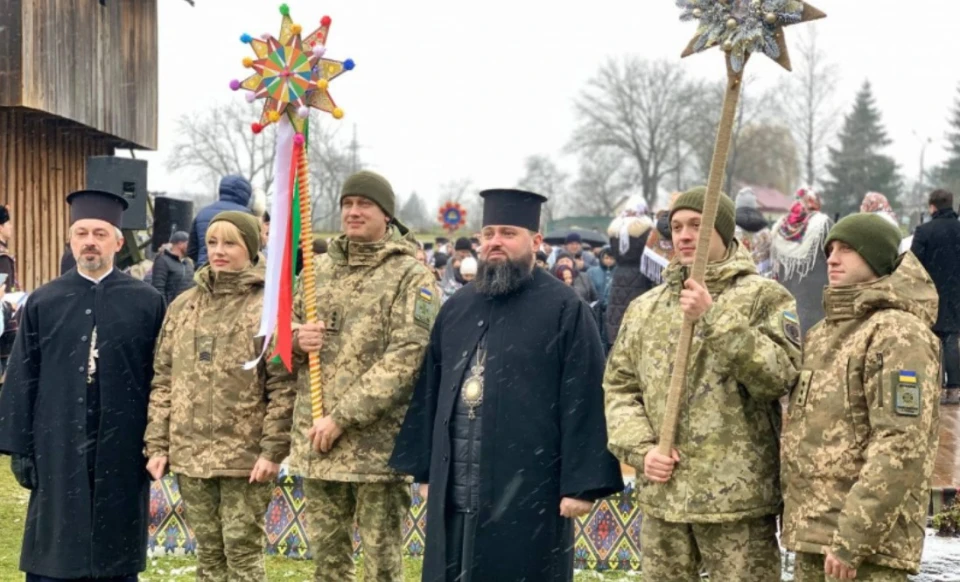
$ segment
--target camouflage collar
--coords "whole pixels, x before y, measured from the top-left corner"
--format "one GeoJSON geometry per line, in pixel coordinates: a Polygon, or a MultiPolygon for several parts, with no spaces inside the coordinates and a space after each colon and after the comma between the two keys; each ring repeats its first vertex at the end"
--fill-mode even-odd
{"type": "Polygon", "coordinates": [[[911,313],[919,318],[929,326],[933,325],[937,318],[939,298],[935,286],[915,255],[910,251],[900,257],[897,267],[892,274],[868,283],[838,288],[827,287],[824,292],[823,301],[827,321],[836,321],[862,318],[873,312],[884,309],[895,309],[911,313]]]}
{"type": "MultiPolygon", "coordinates": [[[[725,258],[718,262],[712,263],[707,266],[705,280],[708,291],[713,295],[723,293],[740,277],[757,273],[752,257],[738,242],[733,241],[728,249],[725,258]]],[[[679,257],[675,256],[665,271],[664,276],[666,282],[678,295],[684,281],[688,278],[690,269],[680,264],[679,257]]]]}
{"type": "Polygon", "coordinates": [[[243,294],[258,286],[263,287],[265,278],[265,263],[262,259],[255,264],[240,272],[221,272],[215,275],[210,265],[206,265],[197,272],[194,278],[201,291],[215,295],[243,294]]]}
{"type": "Polygon", "coordinates": [[[409,241],[409,236],[395,225],[391,225],[388,229],[386,236],[380,241],[369,243],[351,242],[343,234],[333,241],[327,252],[334,263],[352,266],[375,266],[379,264],[389,256],[395,254],[406,254],[415,255],[416,248],[414,244],[409,241]]]}

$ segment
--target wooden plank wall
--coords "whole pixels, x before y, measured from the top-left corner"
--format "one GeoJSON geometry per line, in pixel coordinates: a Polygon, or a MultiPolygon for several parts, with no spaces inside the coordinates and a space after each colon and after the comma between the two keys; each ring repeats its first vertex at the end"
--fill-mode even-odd
{"type": "Polygon", "coordinates": [[[0,0],[0,8],[7,4],[22,6],[22,97],[19,103],[0,102],[9,106],[17,105],[38,110],[72,120],[141,148],[157,149],[158,85],[158,61],[157,0],[111,0],[102,5],[97,0],[0,0]]]}
{"type": "Polygon", "coordinates": [[[11,106],[19,104],[21,97],[22,76],[21,65],[21,0],[0,0],[0,106],[11,106]]]}
{"type": "Polygon", "coordinates": [[[22,287],[29,291],[59,275],[59,263],[67,237],[68,208],[64,198],[72,191],[84,188],[86,183],[85,168],[87,156],[106,155],[113,153],[109,138],[72,123],[22,109],[0,108],[0,202],[9,206],[14,228],[14,240],[10,247],[17,259],[18,276],[22,287]]]}

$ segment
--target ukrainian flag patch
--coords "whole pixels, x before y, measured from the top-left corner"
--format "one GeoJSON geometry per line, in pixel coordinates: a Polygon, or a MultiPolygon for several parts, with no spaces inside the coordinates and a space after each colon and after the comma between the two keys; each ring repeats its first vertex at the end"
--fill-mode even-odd
{"type": "Polygon", "coordinates": [[[802,336],[799,319],[795,313],[787,311],[782,312],[782,325],[784,334],[787,339],[796,346],[800,348],[802,341],[802,336]]]}
{"type": "Polygon", "coordinates": [[[915,417],[920,415],[921,403],[921,397],[920,386],[916,371],[910,370],[899,370],[894,397],[895,411],[898,415],[915,417]]]}
{"type": "Polygon", "coordinates": [[[917,375],[915,371],[901,370],[899,373],[899,379],[900,383],[913,384],[917,384],[917,375]]]}
{"type": "Polygon", "coordinates": [[[437,308],[434,299],[434,293],[429,289],[425,287],[418,288],[414,309],[414,323],[423,328],[430,331],[437,313],[437,308]]]}

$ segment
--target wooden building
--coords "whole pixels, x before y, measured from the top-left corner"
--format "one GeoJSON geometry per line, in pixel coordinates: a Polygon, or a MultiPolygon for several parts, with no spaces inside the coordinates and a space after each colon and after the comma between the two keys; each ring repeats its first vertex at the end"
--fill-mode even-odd
{"type": "Polygon", "coordinates": [[[157,0],[0,0],[0,197],[0,202],[9,205],[16,235],[11,247],[18,260],[18,273],[23,289],[30,290],[59,275],[59,262],[67,237],[67,194],[86,185],[85,167],[87,156],[113,154],[115,149],[157,149],[158,81],[157,0]]]}

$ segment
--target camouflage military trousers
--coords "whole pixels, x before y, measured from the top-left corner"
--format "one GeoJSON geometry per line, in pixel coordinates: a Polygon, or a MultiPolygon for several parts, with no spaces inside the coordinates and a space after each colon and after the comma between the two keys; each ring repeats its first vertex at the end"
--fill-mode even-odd
{"type": "MultiPolygon", "coordinates": [[[[794,569],[794,582],[835,582],[837,578],[825,576],[824,570],[825,556],[817,554],[803,553],[796,553],[794,569]]],[[[857,570],[856,582],[905,582],[909,579],[907,572],[867,563],[863,563],[857,570]]]]}
{"type": "Polygon", "coordinates": [[[315,582],[350,582],[355,580],[353,553],[353,538],[354,522],[358,525],[363,546],[364,582],[403,582],[402,549],[403,543],[402,524],[411,502],[411,485],[404,483],[351,483],[304,479],[307,524],[316,567],[315,582]]]}
{"type": "Polygon", "coordinates": [[[775,516],[769,516],[717,524],[696,524],[672,523],[644,515],[641,527],[641,567],[643,579],[661,582],[696,582],[700,580],[701,568],[709,574],[711,582],[772,582],[781,580],[780,550],[776,536],[775,516]]]}
{"type": "Polygon", "coordinates": [[[266,581],[263,555],[265,542],[264,519],[274,488],[274,483],[249,483],[247,478],[221,478],[199,479],[178,475],[180,492],[184,501],[187,521],[193,530],[197,540],[197,582],[262,582],[266,581]]]}

